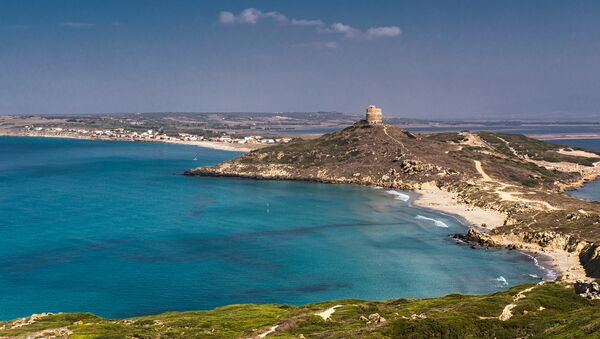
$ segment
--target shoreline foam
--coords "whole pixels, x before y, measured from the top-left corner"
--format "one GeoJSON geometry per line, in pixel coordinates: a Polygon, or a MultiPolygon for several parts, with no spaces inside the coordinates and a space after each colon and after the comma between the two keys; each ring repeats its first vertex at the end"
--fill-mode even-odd
{"type": "MultiPolygon", "coordinates": [[[[474,228],[479,231],[487,232],[496,227],[502,226],[506,217],[499,212],[485,210],[477,207],[473,207],[458,203],[455,194],[442,190],[436,187],[430,187],[425,185],[421,190],[415,190],[417,196],[411,199],[410,195],[394,190],[386,190],[386,193],[394,195],[396,200],[408,202],[410,206],[423,209],[451,217],[455,219],[467,229],[474,228]],[[404,197],[409,197],[405,201],[404,197]],[[484,224],[488,226],[481,226],[484,224]]],[[[537,250],[530,250],[525,249],[518,251],[533,261],[534,265],[540,269],[543,273],[543,279],[554,281],[562,274],[568,272],[568,267],[563,267],[560,262],[564,260],[563,256],[569,256],[568,253],[555,255],[548,253],[542,253],[537,250]]],[[[446,228],[449,226],[442,222],[445,226],[437,225],[438,220],[418,215],[416,219],[434,222],[435,226],[446,228]]],[[[373,187],[376,189],[382,189],[378,187],[373,187]]]]}
{"type": "MultiPolygon", "coordinates": [[[[503,225],[506,218],[502,213],[460,203],[457,200],[457,195],[435,187],[424,185],[422,189],[414,191],[419,194],[412,201],[416,206],[456,216],[465,221],[467,227],[479,230],[489,231],[503,225]]],[[[515,237],[511,238],[501,235],[492,235],[493,239],[499,244],[505,247],[517,247],[525,255],[531,258],[538,267],[543,267],[543,270],[556,279],[562,276],[564,280],[570,280],[585,279],[586,275],[585,271],[579,260],[578,255],[562,250],[547,248],[543,248],[537,245],[525,242],[515,237]],[[544,258],[542,261],[550,263],[549,268],[539,263],[538,257],[544,258]]]]}

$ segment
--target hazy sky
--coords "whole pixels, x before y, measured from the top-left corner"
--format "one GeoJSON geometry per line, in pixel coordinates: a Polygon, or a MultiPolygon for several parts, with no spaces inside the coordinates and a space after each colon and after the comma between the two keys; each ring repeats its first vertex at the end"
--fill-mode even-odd
{"type": "Polygon", "coordinates": [[[536,1],[528,0],[420,1],[381,0],[369,1],[231,1],[29,0],[0,0],[0,114],[27,113],[127,112],[164,111],[335,111],[358,112],[371,103],[382,106],[384,114],[420,118],[508,118],[591,119],[600,122],[600,1],[536,1]]]}

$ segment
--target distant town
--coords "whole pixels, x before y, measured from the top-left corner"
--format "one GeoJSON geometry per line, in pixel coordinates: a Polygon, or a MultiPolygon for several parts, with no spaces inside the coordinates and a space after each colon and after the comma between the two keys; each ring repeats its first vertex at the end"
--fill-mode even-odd
{"type": "Polygon", "coordinates": [[[186,133],[177,133],[177,135],[168,135],[160,131],[151,129],[141,132],[127,130],[123,128],[109,129],[81,129],[54,127],[37,127],[28,125],[22,128],[23,135],[32,136],[44,136],[67,137],[108,140],[154,141],[205,141],[225,143],[246,144],[265,144],[286,143],[292,140],[291,138],[280,138],[266,137],[259,135],[246,136],[237,138],[226,134],[220,136],[208,137],[186,133]]]}
{"type": "MultiPolygon", "coordinates": [[[[222,113],[160,112],[158,113],[115,113],[52,115],[8,115],[0,116],[0,135],[14,136],[58,137],[83,139],[166,142],[189,144],[231,150],[240,150],[245,151],[288,142],[296,138],[309,139],[344,128],[351,125],[363,115],[336,112],[222,113]]],[[[509,133],[522,133],[539,139],[600,138],[600,124],[585,122],[466,121],[460,120],[427,120],[390,116],[385,119],[385,123],[401,126],[409,130],[424,133],[458,130],[494,130],[509,133]]]]}

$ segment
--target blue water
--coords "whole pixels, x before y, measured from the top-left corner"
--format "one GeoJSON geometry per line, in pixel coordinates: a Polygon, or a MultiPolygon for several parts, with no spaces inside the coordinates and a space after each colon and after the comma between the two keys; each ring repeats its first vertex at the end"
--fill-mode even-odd
{"type": "Polygon", "coordinates": [[[514,251],[494,250],[475,250],[454,244],[447,234],[466,231],[454,218],[412,207],[383,190],[355,186],[218,178],[187,177],[180,175],[185,169],[204,164],[215,164],[238,154],[181,145],[33,138],[0,137],[0,320],[42,312],[89,311],[103,316],[120,317],[179,310],[205,309],[232,303],[286,303],[297,304],[349,297],[369,299],[436,296],[454,292],[483,293],[506,288],[498,277],[503,276],[510,285],[534,281],[528,274],[542,274],[530,259],[514,251]]]}
{"type": "MultiPolygon", "coordinates": [[[[600,180],[595,180],[581,188],[570,192],[575,196],[592,200],[600,201],[600,180]]],[[[595,151],[600,153],[600,139],[570,139],[568,140],[551,140],[552,142],[569,146],[574,147],[579,147],[595,151]]]]}

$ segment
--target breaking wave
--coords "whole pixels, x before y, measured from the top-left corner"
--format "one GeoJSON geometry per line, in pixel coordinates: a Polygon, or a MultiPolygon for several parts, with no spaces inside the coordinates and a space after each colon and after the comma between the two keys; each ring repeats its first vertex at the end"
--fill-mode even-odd
{"type": "Polygon", "coordinates": [[[520,252],[523,254],[528,257],[532,259],[534,263],[534,265],[544,272],[547,280],[554,280],[556,279],[558,275],[555,271],[540,264],[538,259],[534,256],[526,252],[520,252]]]}
{"type": "Polygon", "coordinates": [[[405,202],[409,201],[410,197],[409,195],[393,190],[388,190],[387,193],[394,195],[396,200],[400,200],[405,202]]]}
{"type": "Polygon", "coordinates": [[[448,228],[448,225],[443,222],[442,221],[431,218],[426,217],[421,215],[417,215],[415,218],[415,219],[431,221],[433,222],[435,226],[444,228],[448,228]]]}
{"type": "Polygon", "coordinates": [[[503,285],[508,286],[508,282],[507,281],[503,276],[499,276],[499,277],[495,279],[495,280],[499,282],[503,285]]]}

